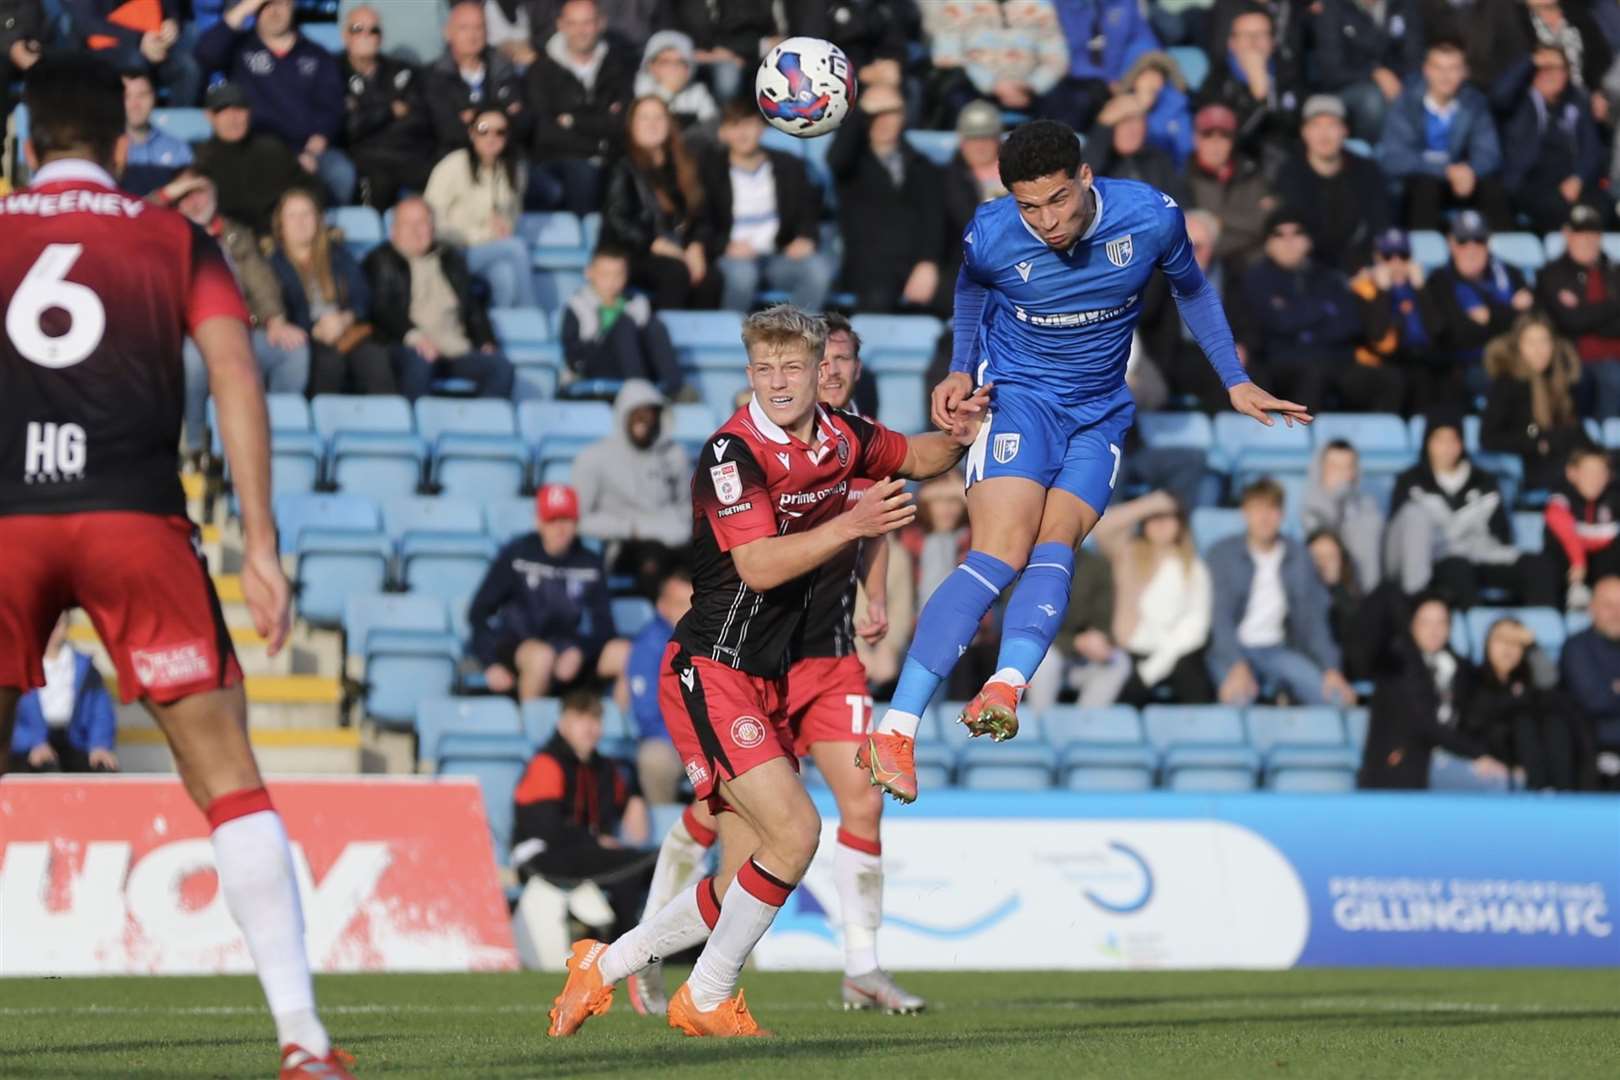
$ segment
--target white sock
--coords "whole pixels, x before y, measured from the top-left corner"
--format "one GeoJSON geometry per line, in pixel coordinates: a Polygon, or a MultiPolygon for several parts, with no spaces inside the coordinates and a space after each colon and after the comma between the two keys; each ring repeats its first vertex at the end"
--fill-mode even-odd
{"type": "Polygon", "coordinates": [[[228,909],[244,934],[282,1046],[296,1044],[319,1059],[330,1054],[330,1038],[316,1014],[311,975],[305,948],[303,918],[286,833],[279,815],[269,807],[268,798],[258,793],[233,793],[209,805],[209,819],[215,823],[212,840],[219,883],[228,909]],[[229,818],[228,799],[240,806],[246,805],[254,794],[264,808],[229,818]]]}
{"type": "Polygon", "coordinates": [[[997,671],[987,682],[1003,683],[1015,689],[1018,698],[1021,699],[1028,680],[1021,670],[1014,667],[1006,667],[997,671]]]}
{"type": "Polygon", "coordinates": [[[598,970],[605,984],[611,985],[643,969],[651,963],[701,943],[711,934],[710,925],[703,915],[706,907],[713,919],[718,913],[713,904],[712,879],[705,878],[692,887],[686,888],[660,910],[614,942],[597,961],[598,970]]]}
{"type": "MultiPolygon", "coordinates": [[[[702,830],[706,835],[706,839],[695,838],[688,822],[693,812],[689,807],[681,819],[676,822],[662,841],[641,920],[647,922],[679,893],[687,888],[700,876],[708,850],[714,841],[713,830],[702,830]]],[[[691,825],[699,825],[693,819],[691,825]]]]}
{"type": "Polygon", "coordinates": [[[883,880],[881,855],[878,843],[853,836],[840,827],[834,857],[834,872],[839,901],[845,953],[845,974],[849,976],[863,975],[877,968],[877,934],[881,921],[883,880]]]}
{"type": "Polygon", "coordinates": [[[887,710],[877,726],[876,731],[883,734],[899,734],[914,739],[920,723],[920,716],[892,708],[887,710]]]}
{"type": "Polygon", "coordinates": [[[736,879],[723,898],[719,919],[687,982],[695,1007],[702,1012],[712,1011],[733,995],[742,968],[752,950],[768,929],[791,891],[791,887],[766,874],[751,858],[739,871],[736,879]]]}

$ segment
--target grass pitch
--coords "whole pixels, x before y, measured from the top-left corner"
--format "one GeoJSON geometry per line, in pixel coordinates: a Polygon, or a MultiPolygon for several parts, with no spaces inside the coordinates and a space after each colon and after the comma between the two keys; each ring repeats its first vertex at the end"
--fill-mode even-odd
{"type": "MultiPolygon", "coordinates": [[[[935,973],[906,975],[905,984],[932,999],[923,1016],[895,1017],[839,1011],[836,974],[744,973],[753,1013],[779,1034],[774,1041],[703,1041],[684,1038],[655,1020],[631,1014],[620,991],[613,1010],[567,1041],[543,1035],[545,1009],[562,978],[554,975],[334,976],[319,980],[320,1003],[338,1043],[357,1055],[360,1076],[489,1077],[761,1077],[1009,1078],[1083,1077],[1278,1077],[1611,1078],[1620,1075],[1620,971],[1503,971],[1361,970],[1269,973],[935,973]]],[[[0,1077],[261,1077],[274,1075],[273,1032],[252,978],[0,979],[0,1077]]]]}

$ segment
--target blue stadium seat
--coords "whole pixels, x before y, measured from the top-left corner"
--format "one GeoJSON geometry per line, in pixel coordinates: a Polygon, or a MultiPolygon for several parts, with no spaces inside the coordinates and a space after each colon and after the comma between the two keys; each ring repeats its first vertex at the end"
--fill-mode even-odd
{"type": "Polygon", "coordinates": [[[1245,715],[1250,744],[1264,756],[1267,774],[1290,768],[1354,771],[1358,758],[1346,740],[1341,716],[1338,709],[1327,706],[1308,707],[1250,707],[1245,715]]]}
{"type": "Polygon", "coordinates": [[[1490,628],[1501,618],[1514,618],[1524,625],[1535,637],[1543,652],[1554,661],[1558,660],[1567,632],[1564,616],[1554,608],[1523,607],[1517,608],[1477,607],[1467,612],[1466,619],[1471,658],[1477,663],[1483,662],[1486,641],[1490,628]]]}
{"type": "Polygon", "coordinates": [[[648,845],[654,847],[661,845],[662,841],[676,822],[680,820],[685,810],[685,803],[649,803],[649,832],[648,845]]]}
{"type": "Polygon", "coordinates": [[[1582,632],[1589,628],[1592,622],[1590,611],[1572,611],[1565,614],[1566,642],[1569,637],[1582,632]]]}
{"type": "Polygon", "coordinates": [[[489,501],[485,507],[485,530],[498,545],[504,545],[519,536],[537,531],[537,509],[534,499],[521,497],[489,501]]]}
{"type": "Polygon", "coordinates": [[[1247,474],[1281,471],[1306,472],[1311,456],[1311,440],[1308,428],[1300,425],[1288,426],[1279,421],[1269,428],[1256,423],[1250,418],[1234,412],[1226,412],[1216,415],[1214,422],[1214,445],[1210,455],[1212,468],[1230,472],[1242,471],[1247,474]]]}
{"type": "Polygon", "coordinates": [[[1117,793],[1149,791],[1153,788],[1154,771],[1151,765],[1145,766],[1124,762],[1112,764],[1104,761],[1073,762],[1071,755],[1065,754],[1061,766],[1062,786],[1072,791],[1095,793],[1117,793]]]}
{"type": "Polygon", "coordinates": [[[1158,756],[1157,752],[1144,741],[1140,719],[1135,709],[1125,706],[1094,709],[1058,705],[1042,715],[1042,724],[1050,742],[1060,749],[1060,773],[1064,786],[1074,790],[1116,791],[1123,790],[1144,790],[1152,787],[1158,756]]]}
{"type": "MultiPolygon", "coordinates": [[[[538,269],[535,274],[536,303],[540,309],[560,313],[573,295],[578,292],[584,282],[583,274],[579,270],[559,269],[538,269]]],[[[561,314],[557,318],[560,331],[561,314]]]]}
{"type": "Polygon", "coordinates": [[[1456,757],[1444,750],[1436,749],[1431,758],[1428,788],[1433,791],[1503,793],[1509,790],[1507,777],[1486,778],[1475,775],[1472,761],[1456,757]]]}
{"type": "Polygon", "coordinates": [[[1247,529],[1241,510],[1236,508],[1202,507],[1193,508],[1189,521],[1195,542],[1201,552],[1207,552],[1212,545],[1231,536],[1242,536],[1247,529]]]}
{"type": "Polygon", "coordinates": [[[533,754],[533,746],[523,737],[467,734],[449,736],[440,740],[440,755],[437,772],[441,775],[466,775],[476,779],[480,787],[490,828],[497,865],[506,865],[510,852],[515,790],[533,754]]]}
{"type": "Polygon", "coordinates": [[[344,56],[345,49],[343,44],[341,27],[336,22],[322,22],[311,21],[301,23],[298,28],[300,35],[337,57],[344,56]]]}
{"type": "Polygon", "coordinates": [[[393,499],[384,505],[385,528],[399,555],[400,580],[412,592],[438,599],[446,604],[451,614],[451,630],[459,638],[466,638],[466,605],[485,575],[489,562],[497,550],[495,542],[484,532],[483,513],[476,503],[445,497],[416,497],[393,499]]]}
{"type": "Polygon", "coordinates": [[[934,742],[954,755],[975,741],[964,726],[957,721],[966,701],[941,701],[930,707],[931,721],[929,717],[923,718],[923,725],[932,725],[932,734],[924,735],[925,727],[919,727],[919,749],[926,741],[934,742]]]}
{"type": "Polygon", "coordinates": [[[733,312],[665,311],[659,315],[669,333],[681,367],[689,376],[703,399],[718,408],[728,404],[735,392],[746,385],[743,373],[747,355],[741,343],[741,314],[733,312]]]}
{"type": "Polygon", "coordinates": [[[1168,52],[1179,68],[1186,82],[1190,94],[1194,94],[1200,89],[1208,75],[1210,65],[1208,57],[1202,49],[1196,46],[1185,45],[1169,47],[1168,52]]]}
{"type": "Polygon", "coordinates": [[[423,397],[415,403],[416,430],[432,449],[430,480],[449,494],[479,500],[518,494],[526,479],[530,451],[518,434],[515,411],[509,402],[488,398],[474,399],[423,397]]]}
{"type": "Polygon", "coordinates": [[[1356,448],[1360,456],[1363,472],[1375,471],[1398,472],[1410,466],[1416,460],[1406,422],[1394,414],[1371,414],[1319,413],[1309,428],[1315,445],[1319,448],[1336,439],[1347,441],[1356,448]]]}
{"type": "Polygon", "coordinates": [[[205,141],[212,137],[212,129],[205,110],[200,108],[180,107],[155,108],[150,117],[152,125],[167,134],[184,142],[193,143],[205,141]]]}
{"type": "Polygon", "coordinates": [[[1139,715],[1131,706],[1119,705],[1103,708],[1089,708],[1062,705],[1049,708],[1040,714],[1041,729],[1048,742],[1061,749],[1074,744],[1138,745],[1145,743],[1139,715]]]}
{"type": "Polygon", "coordinates": [[[392,549],[384,533],[377,505],[364,496],[309,493],[277,496],[274,506],[282,554],[297,554],[298,615],[319,626],[337,626],[343,618],[345,598],[352,592],[378,592],[386,585],[392,549]]]}
{"type": "Polygon", "coordinates": [[[635,596],[616,597],[611,601],[613,622],[616,635],[632,639],[656,614],[652,602],[643,597],[635,596]]]}
{"type": "Polygon", "coordinates": [[[1163,752],[1162,770],[1166,786],[1176,790],[1247,790],[1253,787],[1260,765],[1259,755],[1246,742],[1241,713],[1237,709],[1224,706],[1155,706],[1144,708],[1143,721],[1148,741],[1163,752]]]}
{"type": "MultiPolygon", "coordinates": [[[[302,394],[274,393],[265,395],[271,436],[271,496],[312,492],[318,486],[325,454],[325,442],[312,428],[309,406],[302,394]]],[[[207,399],[206,413],[212,451],[217,460],[225,460],[225,479],[230,480],[229,462],[225,458],[215,398],[207,399]]]]}
{"type": "Polygon", "coordinates": [[[415,432],[410,404],[405,398],[392,395],[318,395],[311,404],[315,430],[328,441],[330,460],[330,478],[338,488],[351,488],[373,497],[413,494],[419,489],[427,447],[415,432]]]}
{"type": "MultiPolygon", "coordinates": [[[[518,423],[522,438],[535,447],[534,458],[537,466],[544,470],[548,463],[568,463],[588,446],[612,433],[613,427],[612,407],[603,402],[561,401],[530,401],[520,404],[518,411],[518,423]]],[[[542,472],[541,482],[553,482],[553,478],[542,472]]]]}
{"type": "Polygon", "coordinates": [[[1236,746],[1248,748],[1241,710],[1222,705],[1173,706],[1169,705],[1149,705],[1142,711],[1142,719],[1147,741],[1162,750],[1183,746],[1236,746]]]}
{"type": "Polygon", "coordinates": [[[1610,449],[1620,450],[1620,417],[1611,417],[1605,420],[1603,427],[1603,444],[1610,449]]]}
{"type": "Polygon", "coordinates": [[[535,267],[541,269],[582,269],[588,261],[589,253],[585,243],[582,223],[578,217],[569,212],[551,212],[547,213],[524,213],[519,220],[518,233],[531,247],[535,267]]]}
{"type": "Polygon", "coordinates": [[[1151,448],[1190,448],[1208,451],[1213,445],[1213,428],[1208,415],[1198,412],[1152,412],[1140,414],[1137,418],[1136,425],[1145,445],[1151,448]]]}
{"type": "Polygon", "coordinates": [[[709,348],[714,347],[741,349],[741,316],[738,312],[712,311],[665,310],[659,315],[677,349],[709,348]]]}
{"type": "Polygon", "coordinates": [[[1360,754],[1365,744],[1370,718],[1369,711],[1364,705],[1343,710],[1342,717],[1345,726],[1348,744],[1360,754]]]}
{"type": "MultiPolygon", "coordinates": [[[[1012,754],[999,754],[979,760],[964,759],[959,766],[958,786],[968,790],[991,791],[1041,791],[1052,787],[1056,755],[1049,747],[1032,745],[1012,754]]],[[[1009,744],[996,749],[1005,750],[1011,748],[1009,744]]]]}
{"type": "Polygon", "coordinates": [[[483,515],[477,503],[448,497],[406,496],[393,498],[384,502],[382,508],[386,533],[396,545],[402,546],[411,541],[437,540],[460,541],[468,538],[487,539],[483,524],[483,515]]]}
{"type": "Polygon", "coordinates": [[[328,209],[326,219],[328,225],[341,231],[344,245],[352,256],[359,260],[385,240],[382,218],[375,209],[365,206],[345,206],[328,209]]]}
{"type": "MultiPolygon", "coordinates": [[[[561,347],[544,312],[538,309],[524,308],[491,308],[490,317],[503,352],[512,362],[516,371],[515,399],[522,401],[554,397],[563,363],[561,347]]],[[[574,271],[543,271],[537,274],[537,284],[544,282],[548,274],[557,275],[574,271]]],[[[547,306],[559,309],[574,290],[572,286],[564,292],[558,302],[547,306]]]]}
{"type": "Polygon", "coordinates": [[[948,164],[956,151],[958,143],[956,132],[952,130],[928,130],[912,129],[905,132],[905,138],[909,145],[937,165],[942,167],[948,164]]]}
{"type": "Polygon", "coordinates": [[[1414,230],[1409,233],[1409,242],[1411,247],[1413,260],[1419,264],[1426,273],[1446,264],[1450,259],[1449,249],[1445,238],[1440,232],[1428,230],[1414,230]]]}
{"type": "Polygon", "coordinates": [[[520,717],[524,733],[529,740],[536,745],[543,745],[554,734],[560,715],[560,698],[538,698],[520,704],[520,717]]]}
{"type": "Polygon", "coordinates": [[[1520,269],[1533,282],[1535,274],[1546,263],[1546,253],[1544,243],[1539,235],[1525,232],[1507,231],[1492,234],[1488,241],[1489,250],[1503,261],[1520,269]]]}
{"type": "Polygon", "coordinates": [[[676,403],[667,410],[669,427],[667,433],[686,449],[694,464],[704,442],[731,413],[728,407],[723,413],[720,406],[712,408],[706,403],[676,403]]]}
{"type": "Polygon", "coordinates": [[[420,761],[437,761],[440,739],[447,735],[472,735],[524,736],[524,730],[517,707],[510,699],[503,697],[443,697],[422,700],[416,708],[417,755],[420,761]]]}
{"type": "Polygon", "coordinates": [[[1255,770],[1237,762],[1224,764],[1201,761],[1195,764],[1178,763],[1173,766],[1167,761],[1165,775],[1165,787],[1171,791],[1209,794],[1240,793],[1255,789],[1255,770]]]}
{"type": "Polygon", "coordinates": [[[534,308],[491,308],[490,315],[497,337],[505,349],[519,351],[550,343],[555,340],[545,312],[534,308]]]}
{"type": "Polygon", "coordinates": [[[805,144],[808,140],[801,139],[772,127],[766,126],[761,142],[762,146],[802,159],[805,155],[805,144]]]}
{"type": "Polygon", "coordinates": [[[416,633],[431,634],[444,632],[447,625],[443,605],[434,599],[403,594],[353,594],[346,600],[343,621],[347,652],[365,655],[374,635],[382,633],[416,633]]]}
{"type": "Polygon", "coordinates": [[[1527,553],[1540,553],[1543,549],[1545,533],[1545,521],[1542,513],[1521,511],[1511,514],[1511,521],[1514,546],[1527,553]]]}
{"type": "Polygon", "coordinates": [[[931,364],[935,347],[943,328],[939,319],[925,315],[856,315],[851,323],[862,339],[862,360],[868,376],[876,380],[880,405],[879,419],[894,430],[905,432],[921,430],[929,426],[924,407],[925,393],[923,377],[931,364]]]}
{"type": "Polygon", "coordinates": [[[343,624],[347,652],[365,656],[366,680],[365,713],[385,726],[406,727],[414,722],[417,701],[448,695],[453,687],[456,667],[462,652],[462,644],[450,631],[447,610],[442,600],[421,595],[379,594],[349,596],[345,604],[343,624]]]}
{"type": "Polygon", "coordinates": [[[1354,792],[1356,784],[1356,768],[1310,767],[1286,766],[1275,770],[1268,770],[1264,787],[1270,791],[1304,794],[1342,794],[1354,792]]]}

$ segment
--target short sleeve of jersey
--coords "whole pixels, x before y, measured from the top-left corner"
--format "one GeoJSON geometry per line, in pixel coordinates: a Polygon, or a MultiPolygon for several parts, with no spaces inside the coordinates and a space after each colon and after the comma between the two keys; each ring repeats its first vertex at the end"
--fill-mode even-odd
{"type": "Polygon", "coordinates": [[[908,448],[907,438],[876,422],[850,414],[843,414],[844,419],[851,425],[860,443],[860,451],[854,472],[855,477],[873,480],[881,480],[895,475],[904,463],[908,448]]]}
{"type": "Polygon", "coordinates": [[[763,470],[740,437],[720,435],[706,444],[693,479],[693,509],[704,514],[714,534],[719,549],[724,552],[756,540],[777,535],[778,526],[763,470]]]}
{"type": "Polygon", "coordinates": [[[191,246],[191,277],[187,285],[186,308],[186,323],[188,330],[193,332],[208,319],[220,316],[232,317],[246,324],[250,323],[249,314],[232,270],[218,243],[193,224],[190,228],[191,246]]]}

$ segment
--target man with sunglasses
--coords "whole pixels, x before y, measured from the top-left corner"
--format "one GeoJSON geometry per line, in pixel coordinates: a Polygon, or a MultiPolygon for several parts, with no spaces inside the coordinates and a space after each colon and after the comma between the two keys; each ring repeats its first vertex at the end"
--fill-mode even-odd
{"type": "Polygon", "coordinates": [[[347,148],[359,176],[357,196],[361,202],[382,211],[392,206],[401,190],[421,190],[425,187],[435,159],[434,134],[419,75],[413,67],[382,52],[384,29],[380,13],[368,4],[351,8],[341,28],[345,51],[339,63],[345,90],[345,131],[347,148]]]}

